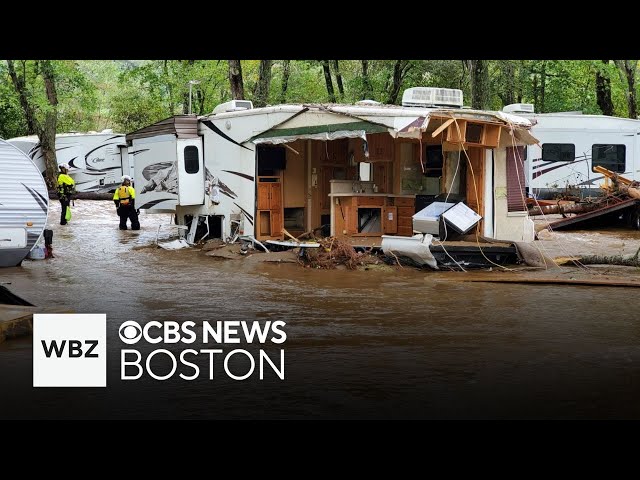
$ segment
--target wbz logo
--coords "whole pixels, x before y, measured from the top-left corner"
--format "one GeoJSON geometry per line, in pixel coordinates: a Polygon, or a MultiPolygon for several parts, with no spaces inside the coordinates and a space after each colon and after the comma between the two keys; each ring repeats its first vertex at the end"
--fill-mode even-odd
{"type": "Polygon", "coordinates": [[[106,314],[33,314],[33,387],[106,387],[106,314]]]}

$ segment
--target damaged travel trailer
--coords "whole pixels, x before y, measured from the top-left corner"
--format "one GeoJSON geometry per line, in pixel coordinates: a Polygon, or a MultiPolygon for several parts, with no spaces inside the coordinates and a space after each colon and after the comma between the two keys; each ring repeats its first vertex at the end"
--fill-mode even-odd
{"type": "Polygon", "coordinates": [[[188,226],[187,241],[193,243],[205,238],[232,238],[235,232],[261,240],[280,240],[288,233],[294,236],[318,229],[339,237],[413,236],[412,217],[418,208],[442,193],[460,201],[482,218],[477,224],[479,235],[507,240],[533,240],[533,223],[527,216],[524,194],[524,173],[517,161],[524,146],[537,142],[529,133],[530,120],[501,112],[477,111],[462,108],[461,90],[430,88],[411,88],[404,93],[403,106],[372,104],[341,105],[301,104],[252,108],[251,102],[235,100],[218,106],[212,114],[200,117],[184,115],[170,118],[126,135],[130,156],[135,155],[135,177],[138,207],[147,211],[175,211],[178,224],[188,226]]]}
{"type": "Polygon", "coordinates": [[[0,267],[9,267],[18,266],[29,253],[43,233],[46,224],[49,205],[47,188],[42,175],[31,159],[19,149],[3,140],[0,140],[0,267]]]}
{"type": "MultiPolygon", "coordinates": [[[[109,129],[101,132],[77,133],[66,133],[56,135],[56,157],[58,164],[67,163],[70,167],[69,174],[76,183],[77,192],[94,192],[98,193],[113,192],[120,183],[121,176],[125,174],[133,176],[133,163],[129,161],[124,134],[115,134],[109,129]]],[[[37,136],[15,137],[7,141],[27,154],[34,162],[44,176],[45,169],[44,156],[37,136]]]]}
{"type": "Polygon", "coordinates": [[[640,180],[640,143],[637,138],[640,133],[640,120],[599,115],[584,115],[579,112],[567,112],[535,114],[533,104],[513,104],[504,107],[503,111],[530,119],[533,124],[531,133],[539,140],[539,144],[529,145],[525,151],[526,159],[527,183],[529,192],[539,199],[551,199],[569,194],[583,197],[603,195],[599,185],[604,183],[605,177],[593,169],[600,166],[633,180],[640,180]]]}

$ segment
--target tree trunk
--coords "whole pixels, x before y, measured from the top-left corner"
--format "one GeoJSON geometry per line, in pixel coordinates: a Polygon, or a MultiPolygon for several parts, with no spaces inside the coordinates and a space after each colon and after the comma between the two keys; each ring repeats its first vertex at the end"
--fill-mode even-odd
{"type": "Polygon", "coordinates": [[[637,119],[637,106],[635,88],[635,71],[637,67],[638,60],[615,60],[615,63],[618,67],[623,83],[627,83],[627,88],[625,92],[628,106],[628,118],[637,119]]]}
{"type": "Polygon", "coordinates": [[[344,97],[344,89],[341,75],[339,69],[339,64],[338,60],[333,60],[333,65],[335,72],[336,78],[336,82],[338,87],[338,91],[340,96],[340,100],[343,101],[344,97]]]}
{"type": "Polygon", "coordinates": [[[393,70],[392,81],[388,93],[387,104],[396,104],[398,96],[402,87],[402,83],[408,72],[411,69],[412,65],[409,61],[405,60],[396,60],[393,70]]]}
{"type": "Polygon", "coordinates": [[[28,101],[24,77],[19,77],[16,72],[13,60],[7,60],[8,70],[17,94],[19,98],[20,104],[23,110],[27,124],[28,135],[35,135],[38,129],[37,121],[33,109],[28,101]]]}
{"type": "Polygon", "coordinates": [[[470,73],[471,87],[471,106],[475,109],[484,110],[488,108],[489,90],[488,61],[486,60],[467,60],[467,65],[470,73]]]}
{"type": "Polygon", "coordinates": [[[613,116],[614,114],[614,108],[612,100],[610,78],[605,66],[609,64],[609,60],[601,60],[605,67],[596,68],[596,85],[597,103],[599,107],[604,115],[613,116]]]}
{"type": "Polygon", "coordinates": [[[228,60],[229,68],[229,78],[232,97],[233,99],[240,100],[244,99],[244,89],[241,66],[240,60],[228,60]]]}
{"type": "MultiPolygon", "coordinates": [[[[163,66],[164,80],[166,84],[168,93],[168,115],[173,117],[174,113],[174,109],[173,90],[171,83],[169,80],[168,60],[163,60],[163,66]]],[[[185,102],[183,100],[183,112],[187,111],[185,106],[185,102]]],[[[188,102],[188,97],[186,101],[188,102]]]]}
{"type": "Polygon", "coordinates": [[[516,93],[516,79],[514,61],[510,60],[504,60],[500,62],[502,72],[504,89],[501,98],[503,102],[503,105],[507,105],[515,103],[516,93]]]}
{"type": "Polygon", "coordinates": [[[282,82],[280,99],[280,103],[286,103],[286,95],[288,87],[288,83],[290,74],[290,60],[283,60],[283,67],[282,82]]]}
{"type": "Polygon", "coordinates": [[[41,60],[40,64],[42,75],[44,81],[47,99],[49,104],[45,113],[44,127],[38,133],[39,138],[42,150],[44,156],[47,176],[47,182],[50,188],[57,185],[58,168],[57,163],[55,142],[56,140],[57,116],[57,108],[58,102],[53,67],[50,60],[41,60]]]}
{"type": "Polygon", "coordinates": [[[372,99],[372,88],[368,72],[368,60],[361,60],[362,68],[362,86],[363,88],[362,99],[372,99]]]}
{"type": "Polygon", "coordinates": [[[587,203],[583,204],[561,204],[541,206],[537,206],[533,207],[528,210],[528,215],[531,216],[558,214],[573,213],[577,214],[581,213],[585,213],[602,207],[602,205],[598,203],[587,203]]]}
{"type": "Polygon", "coordinates": [[[267,105],[271,78],[271,72],[272,60],[261,60],[259,68],[259,76],[254,93],[254,107],[263,107],[267,105]]]}
{"type": "Polygon", "coordinates": [[[545,106],[545,98],[546,76],[546,62],[542,60],[542,67],[540,77],[540,113],[544,113],[546,111],[545,106]]]}
{"type": "Polygon", "coordinates": [[[328,102],[335,103],[336,101],[330,69],[329,62],[328,60],[322,60],[322,64],[323,68],[327,91],[328,93],[328,102]]]}

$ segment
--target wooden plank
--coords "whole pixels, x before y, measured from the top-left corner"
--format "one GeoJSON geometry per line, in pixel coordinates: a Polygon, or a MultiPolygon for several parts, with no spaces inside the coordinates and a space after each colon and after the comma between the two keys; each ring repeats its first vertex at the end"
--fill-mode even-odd
{"type": "Polygon", "coordinates": [[[454,118],[450,118],[450,119],[446,121],[431,134],[432,139],[444,131],[449,125],[455,121],[455,119],[454,118]]]}
{"type": "Polygon", "coordinates": [[[601,166],[594,166],[593,170],[604,175],[605,177],[613,179],[613,178],[617,177],[617,180],[621,183],[625,184],[626,185],[630,185],[634,182],[624,177],[623,177],[618,174],[607,169],[601,166]]]}

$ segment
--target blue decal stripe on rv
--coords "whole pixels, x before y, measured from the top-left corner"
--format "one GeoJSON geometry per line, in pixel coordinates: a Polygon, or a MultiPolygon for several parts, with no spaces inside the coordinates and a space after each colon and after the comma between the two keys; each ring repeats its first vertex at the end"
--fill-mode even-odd
{"type": "Polygon", "coordinates": [[[234,201],[234,205],[236,205],[242,212],[247,218],[251,223],[253,226],[253,216],[251,215],[244,209],[235,202],[234,201]]]}
{"type": "Polygon", "coordinates": [[[204,120],[206,121],[202,121],[202,123],[223,138],[234,144],[235,144],[250,151],[254,151],[253,150],[239,143],[233,139],[228,136],[217,127],[209,120],[204,120]]]}
{"type": "Polygon", "coordinates": [[[152,207],[162,202],[175,200],[175,198],[162,198],[164,199],[159,199],[148,202],[138,208],[142,209],[147,209],[152,207]]]}
{"type": "Polygon", "coordinates": [[[45,214],[47,213],[47,203],[43,201],[41,195],[38,195],[36,191],[27,186],[23,183],[22,184],[32,196],[34,198],[45,214]]]}
{"type": "Polygon", "coordinates": [[[71,148],[73,148],[73,146],[66,146],[64,147],[56,148],[56,151],[59,151],[71,148]]]}
{"type": "Polygon", "coordinates": [[[226,170],[221,170],[224,172],[226,172],[232,174],[237,175],[241,177],[245,178],[251,181],[254,181],[254,177],[250,175],[238,172],[226,170]]]}

